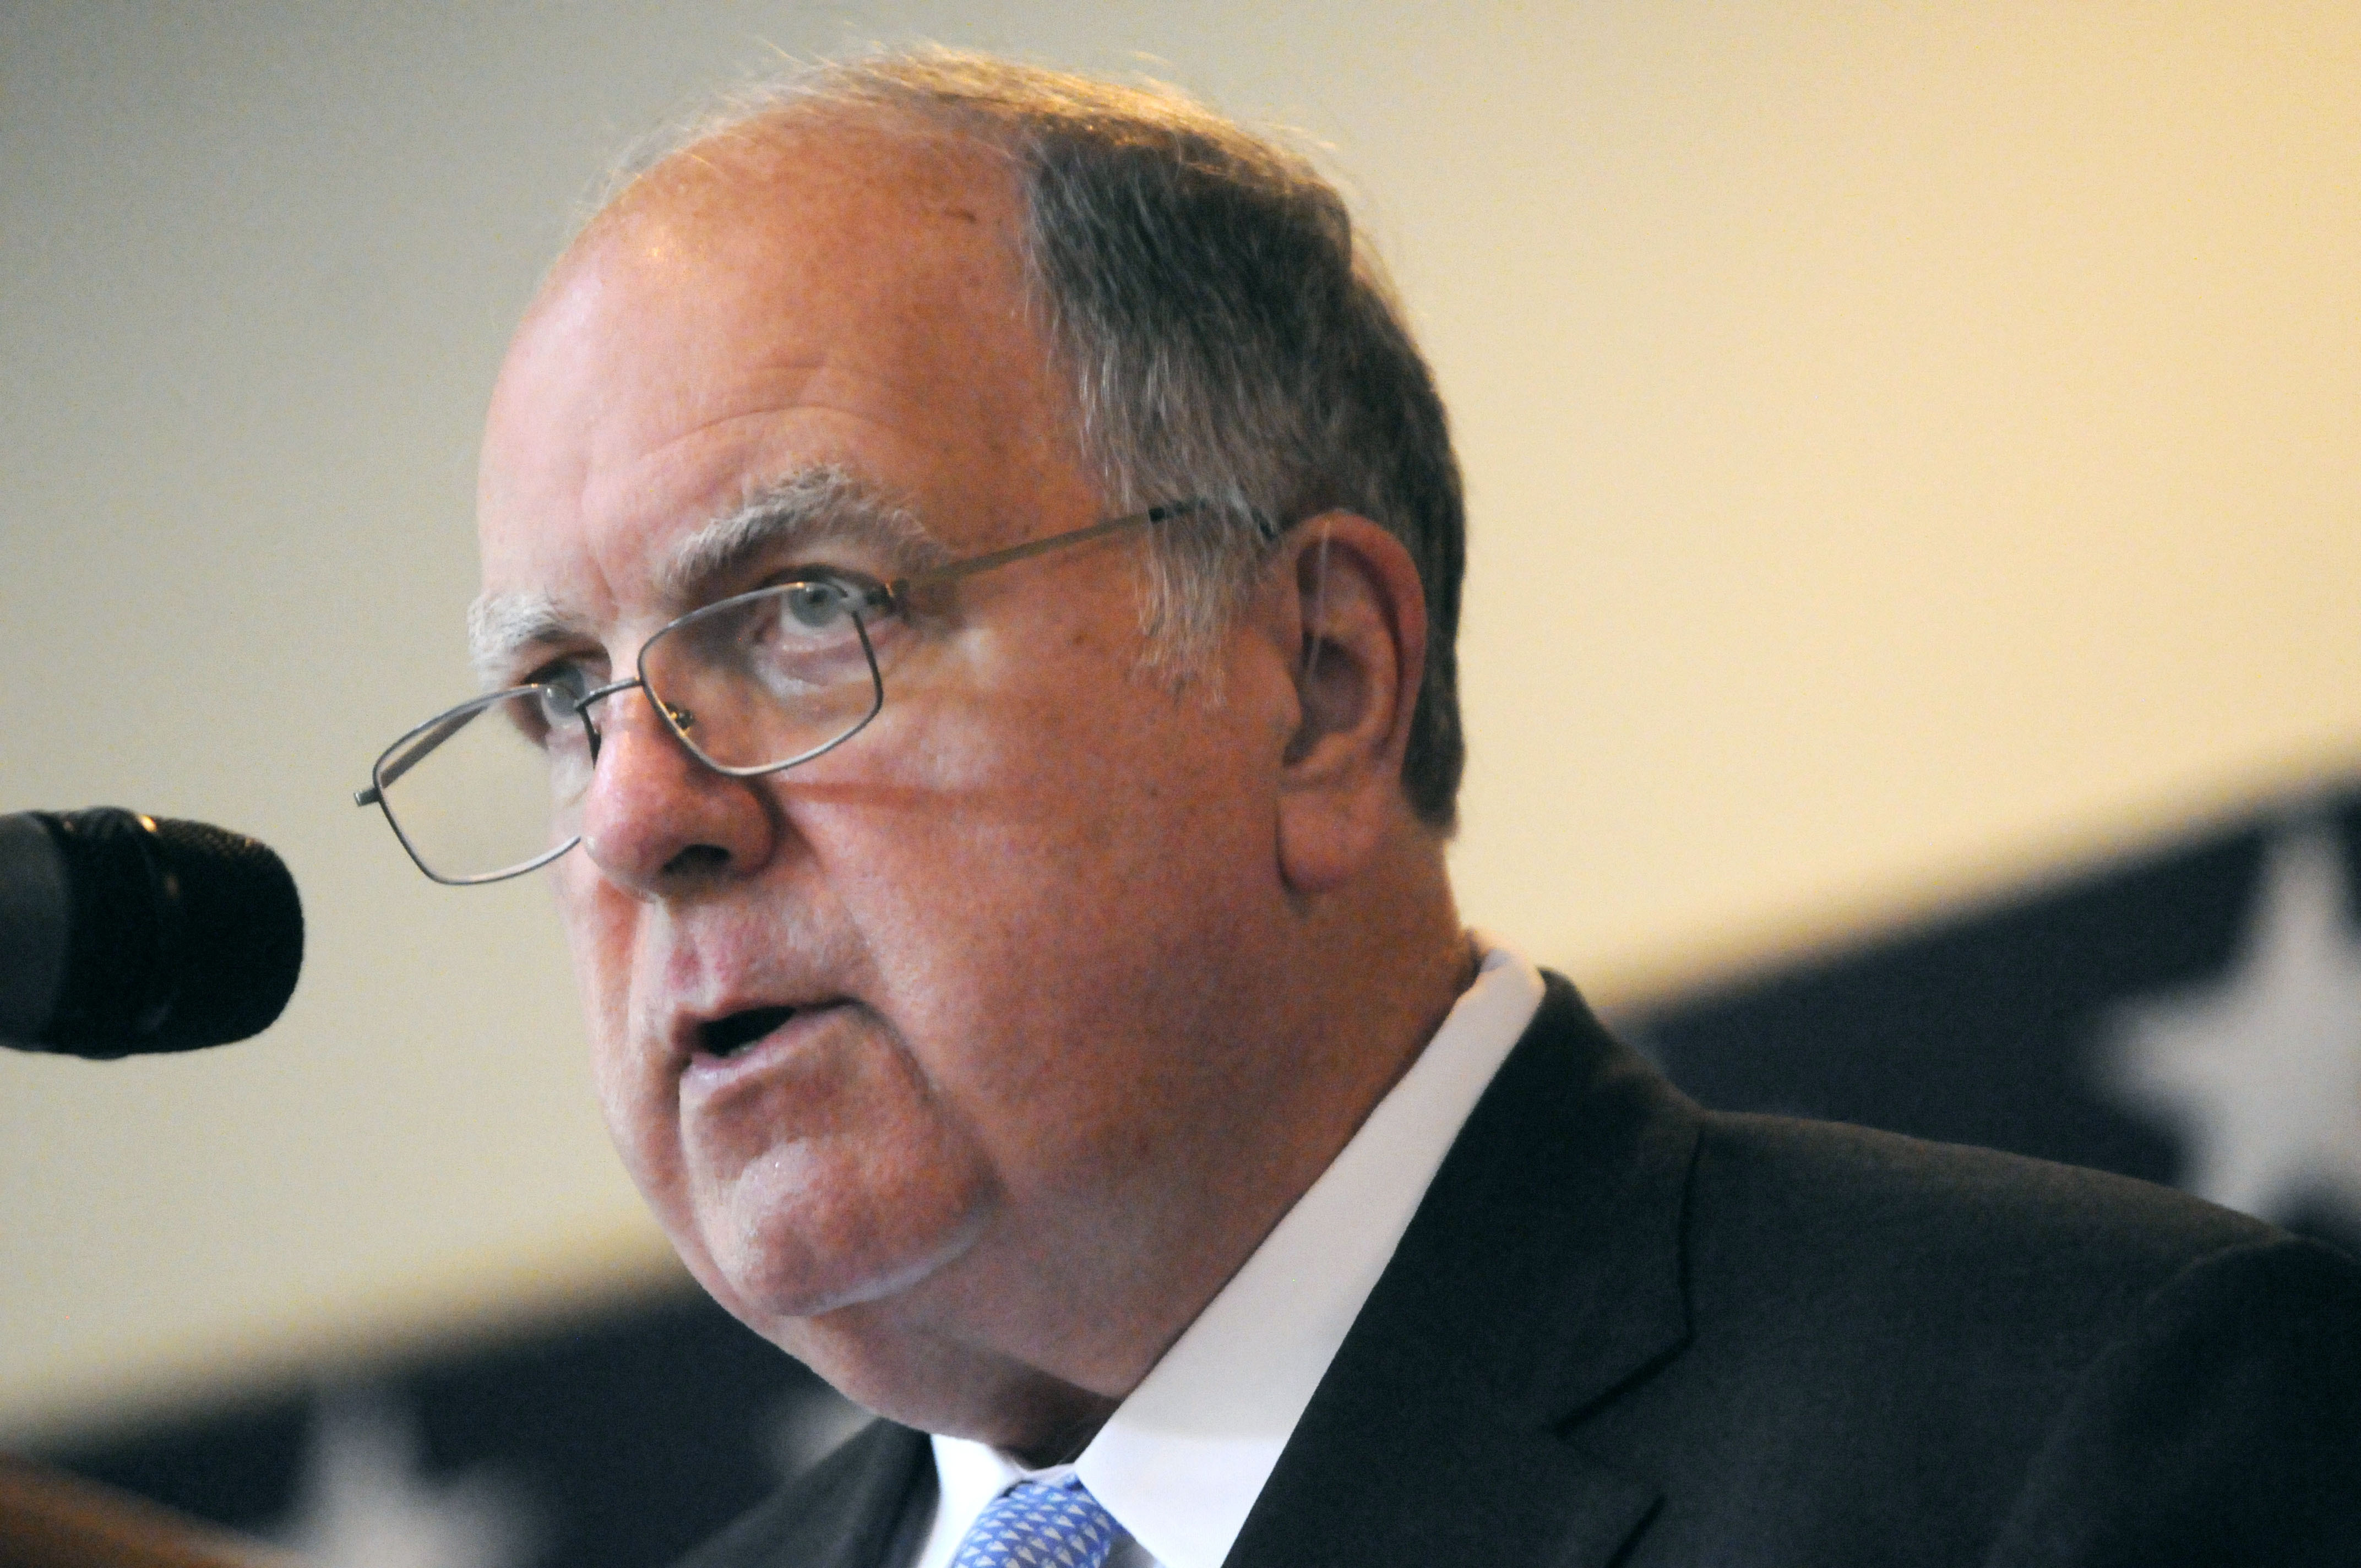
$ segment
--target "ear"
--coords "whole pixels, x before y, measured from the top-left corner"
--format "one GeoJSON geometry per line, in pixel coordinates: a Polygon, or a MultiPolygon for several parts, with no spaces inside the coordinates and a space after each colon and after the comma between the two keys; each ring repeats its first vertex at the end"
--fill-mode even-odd
{"type": "Polygon", "coordinates": [[[1375,522],[1355,514],[1332,511],[1294,528],[1271,567],[1274,621],[1292,666],[1297,717],[1280,758],[1278,829],[1279,867],[1289,888],[1301,894],[1325,891],[1351,880],[1411,817],[1401,784],[1402,762],[1423,670],[1427,627],[1423,594],[1413,562],[1404,545],[1375,522]]]}

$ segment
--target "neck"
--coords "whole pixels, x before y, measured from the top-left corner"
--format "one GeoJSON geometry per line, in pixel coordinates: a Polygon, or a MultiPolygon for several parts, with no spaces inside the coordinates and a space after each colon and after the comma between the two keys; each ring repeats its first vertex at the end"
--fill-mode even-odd
{"type": "MultiPolygon", "coordinates": [[[[1238,1084],[1234,1101],[1243,1113],[1191,1142],[1199,1160],[1178,1178],[1188,1212],[1185,1226],[1159,1229],[1164,1267],[1131,1269],[1137,1286],[1103,1303],[1098,1321],[1124,1332],[1103,1342],[1097,1365],[1076,1368],[1078,1391],[1095,1391],[1104,1401],[1085,1424],[1001,1445],[1023,1456],[1071,1457],[1188,1328],[1330,1165],[1425,1048],[1477,974],[1477,951],[1458,919],[1438,845],[1358,883],[1352,903],[1305,912],[1302,944],[1253,1016],[1259,1042],[1247,1059],[1262,1070],[1238,1084]]],[[[1102,1256],[1137,1259],[1143,1251],[1138,1234],[1104,1236],[1102,1256]]],[[[1070,1420],[1087,1408],[1077,1400],[1070,1420]]]]}
{"type": "MultiPolygon", "coordinates": [[[[1124,1168],[1083,1173],[1088,1196],[1018,1246],[985,1248],[915,1296],[807,1321],[798,1353],[826,1367],[832,1360],[815,1341],[842,1335],[880,1381],[864,1389],[840,1363],[829,1376],[855,1398],[910,1425],[987,1442],[1035,1467],[1073,1458],[1326,1168],[1429,1043],[1476,972],[1475,952],[1456,916],[1437,845],[1357,879],[1353,894],[1295,910],[1282,958],[1264,954],[1246,980],[1230,974],[1225,1028],[1202,1029],[1185,1047],[1227,1058],[1224,1092],[1192,1109],[1189,1136],[1148,1139],[1124,1168]]],[[[1143,1087],[1143,1123],[1159,1120],[1152,1091],[1143,1087]]]]}

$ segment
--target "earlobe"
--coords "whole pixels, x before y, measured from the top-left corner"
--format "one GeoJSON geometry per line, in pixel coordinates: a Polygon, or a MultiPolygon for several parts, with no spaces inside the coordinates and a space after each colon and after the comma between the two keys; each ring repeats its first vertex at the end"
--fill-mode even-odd
{"type": "Polygon", "coordinates": [[[1290,588],[1282,618],[1292,635],[1297,722],[1280,758],[1279,845],[1281,873],[1291,890],[1315,894],[1348,882],[1378,851],[1392,823],[1406,817],[1400,770],[1424,657],[1424,601],[1413,565],[1400,543],[1366,518],[1332,512],[1299,526],[1281,567],[1290,588]]]}

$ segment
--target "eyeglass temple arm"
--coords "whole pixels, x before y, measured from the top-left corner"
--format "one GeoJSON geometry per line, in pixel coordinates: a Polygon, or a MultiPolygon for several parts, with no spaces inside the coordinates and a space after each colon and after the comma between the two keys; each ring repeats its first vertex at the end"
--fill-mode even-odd
{"type": "Polygon", "coordinates": [[[429,725],[401,750],[401,753],[379,765],[371,785],[354,794],[354,805],[363,807],[380,803],[382,790],[392,785],[435,748],[479,715],[481,709],[471,707],[429,725]]]}
{"type": "Polygon", "coordinates": [[[1121,532],[1159,523],[1204,509],[1212,503],[1200,498],[1165,504],[972,557],[894,580],[879,590],[878,603],[883,609],[898,605],[915,589],[955,580],[1055,550],[1062,549],[1121,532]]]}

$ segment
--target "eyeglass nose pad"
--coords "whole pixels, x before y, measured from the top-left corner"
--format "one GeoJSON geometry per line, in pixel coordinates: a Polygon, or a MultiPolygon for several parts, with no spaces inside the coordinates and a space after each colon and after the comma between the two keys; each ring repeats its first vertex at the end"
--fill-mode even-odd
{"type": "Polygon", "coordinates": [[[696,721],[692,711],[665,703],[664,709],[669,720],[678,732],[685,736],[692,729],[696,721]]]}

